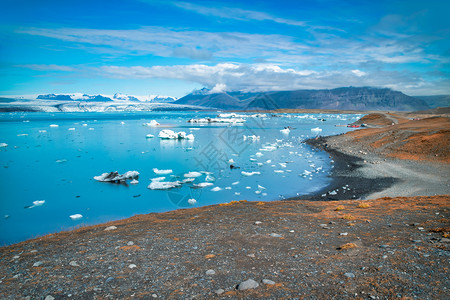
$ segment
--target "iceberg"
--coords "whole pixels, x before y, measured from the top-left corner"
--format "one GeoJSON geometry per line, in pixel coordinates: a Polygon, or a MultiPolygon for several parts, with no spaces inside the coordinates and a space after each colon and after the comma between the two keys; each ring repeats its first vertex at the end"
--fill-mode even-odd
{"type": "Polygon", "coordinates": [[[240,183],[239,181],[235,181],[237,182],[233,182],[232,185],[236,185],[240,183]]]}
{"type": "Polygon", "coordinates": [[[166,130],[162,130],[159,134],[158,137],[162,139],[185,139],[192,140],[194,139],[194,135],[192,134],[186,134],[185,132],[181,132],[183,131],[177,133],[171,130],[167,129],[164,129],[166,130]]]}
{"type": "Polygon", "coordinates": [[[243,135],[243,139],[244,141],[248,140],[255,141],[260,140],[260,136],[252,135],[247,136],[243,135]]]}
{"type": "Polygon", "coordinates": [[[153,168],[153,172],[156,174],[160,175],[164,175],[169,174],[173,172],[174,171],[170,169],[164,170],[160,170],[156,168],[153,168]]]}
{"type": "Polygon", "coordinates": [[[148,187],[147,188],[154,190],[163,190],[175,188],[181,186],[181,184],[179,181],[169,182],[156,181],[152,181],[148,187]]]}
{"type": "Polygon", "coordinates": [[[135,179],[134,179],[129,183],[135,185],[139,183],[139,181],[135,179]]]}
{"type": "Polygon", "coordinates": [[[260,157],[264,156],[263,155],[261,152],[257,152],[255,155],[255,156],[260,157]]]}
{"type": "Polygon", "coordinates": [[[282,132],[284,134],[289,134],[290,133],[290,129],[288,128],[286,128],[279,131],[282,132]]]}
{"type": "Polygon", "coordinates": [[[5,143],[0,143],[0,148],[5,147],[7,147],[9,145],[5,143]]]}
{"type": "Polygon", "coordinates": [[[156,177],[158,178],[154,178],[150,179],[152,182],[157,181],[162,181],[167,177],[156,177]]]}
{"type": "Polygon", "coordinates": [[[129,171],[121,175],[116,171],[113,172],[105,173],[99,176],[94,176],[94,179],[101,182],[122,183],[126,183],[126,180],[129,180],[138,179],[139,175],[139,172],[135,171],[129,171]]]}
{"type": "Polygon", "coordinates": [[[147,138],[152,138],[155,136],[151,134],[147,134],[146,137],[147,138]]]}
{"type": "Polygon", "coordinates": [[[197,202],[197,200],[195,199],[188,199],[188,204],[193,205],[195,205],[197,202]]]}
{"type": "Polygon", "coordinates": [[[251,172],[242,171],[241,174],[245,176],[247,176],[260,175],[261,173],[257,171],[251,172]]]}
{"type": "Polygon", "coordinates": [[[155,127],[160,125],[157,121],[153,120],[152,120],[148,123],[144,123],[141,125],[151,127],[155,127]]]}
{"type": "Polygon", "coordinates": [[[70,128],[67,130],[71,131],[75,131],[75,128],[70,128]]]}
{"type": "Polygon", "coordinates": [[[191,119],[186,122],[190,123],[244,123],[245,121],[245,119],[239,118],[202,118],[198,119],[191,119]]]}
{"type": "Polygon", "coordinates": [[[215,187],[210,190],[214,192],[220,191],[223,189],[219,187],[215,187]]]}
{"type": "Polygon", "coordinates": [[[318,133],[322,132],[322,129],[318,127],[314,128],[313,129],[312,127],[311,132],[318,133]]]}
{"type": "Polygon", "coordinates": [[[203,183],[195,184],[194,183],[194,187],[199,188],[208,187],[206,186],[211,186],[214,184],[210,182],[201,182],[203,183]]]}
{"type": "Polygon", "coordinates": [[[68,216],[73,220],[78,220],[84,217],[80,214],[75,214],[73,215],[68,216]]]}
{"type": "Polygon", "coordinates": [[[199,172],[192,171],[194,172],[191,172],[184,174],[184,177],[189,178],[195,178],[203,175],[199,172]]]}
{"type": "Polygon", "coordinates": [[[53,128],[59,127],[59,125],[55,124],[50,124],[52,125],[48,125],[53,128]]]}

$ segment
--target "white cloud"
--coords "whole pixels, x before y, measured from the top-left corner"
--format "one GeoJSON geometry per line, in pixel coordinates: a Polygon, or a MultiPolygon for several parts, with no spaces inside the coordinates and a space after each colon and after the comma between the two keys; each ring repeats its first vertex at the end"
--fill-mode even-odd
{"type": "Polygon", "coordinates": [[[353,70],[351,70],[352,73],[359,77],[365,76],[366,74],[366,73],[357,69],[353,70]]]}
{"type": "Polygon", "coordinates": [[[51,65],[41,64],[26,64],[24,65],[17,65],[17,67],[26,68],[38,71],[55,71],[70,72],[75,70],[75,68],[69,66],[50,64],[51,65]]]}
{"type": "Polygon", "coordinates": [[[211,6],[205,6],[187,2],[170,2],[174,6],[200,14],[217,17],[236,20],[245,21],[252,21],[250,20],[259,21],[272,21],[277,23],[290,25],[297,26],[306,26],[305,22],[296,20],[281,18],[272,16],[266,13],[262,12],[231,7],[221,7],[219,8],[211,6]]]}
{"type": "Polygon", "coordinates": [[[227,90],[227,86],[225,84],[221,83],[217,83],[210,91],[210,94],[218,93],[222,93],[226,91],[227,90]]]}

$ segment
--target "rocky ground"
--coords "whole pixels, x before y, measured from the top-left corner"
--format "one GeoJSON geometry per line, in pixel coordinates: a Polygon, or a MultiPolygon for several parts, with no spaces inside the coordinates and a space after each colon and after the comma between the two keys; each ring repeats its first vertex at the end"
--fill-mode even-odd
{"type": "MultiPolygon", "coordinates": [[[[271,202],[233,202],[220,205],[155,214],[141,215],[127,219],[55,234],[13,245],[0,248],[0,299],[149,299],[153,298],[192,299],[218,298],[307,299],[389,299],[393,298],[414,299],[446,299],[449,293],[450,205],[448,178],[448,163],[432,156],[432,152],[424,152],[425,160],[404,159],[387,155],[402,148],[372,146],[373,140],[366,130],[387,130],[376,133],[392,136],[391,143],[397,138],[389,132],[409,132],[416,136],[417,129],[398,127],[410,122],[400,120],[392,125],[372,125],[388,127],[362,130],[349,134],[312,141],[315,146],[326,149],[335,158],[334,185],[309,198],[328,201],[294,200],[271,202]],[[382,198],[374,200],[353,200],[331,201],[335,199],[372,198],[373,195],[405,195],[409,197],[382,198]]],[[[433,135],[434,129],[426,129],[422,135],[433,135]]]]}

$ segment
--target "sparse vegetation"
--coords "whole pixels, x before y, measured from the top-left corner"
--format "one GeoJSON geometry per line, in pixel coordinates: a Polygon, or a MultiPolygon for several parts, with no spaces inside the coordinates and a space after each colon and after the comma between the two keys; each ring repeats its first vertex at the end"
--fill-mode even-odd
{"type": "Polygon", "coordinates": [[[334,211],[341,211],[345,209],[345,207],[341,205],[340,205],[334,209],[336,210],[334,211]]]}
{"type": "Polygon", "coordinates": [[[355,217],[349,214],[347,214],[343,216],[342,219],[349,220],[354,220],[355,218],[355,217]]]}
{"type": "Polygon", "coordinates": [[[347,243],[337,248],[337,250],[345,250],[355,248],[357,247],[357,245],[353,243],[347,243]]]}
{"type": "Polygon", "coordinates": [[[359,203],[357,206],[357,208],[368,208],[371,206],[367,203],[359,203]]]}

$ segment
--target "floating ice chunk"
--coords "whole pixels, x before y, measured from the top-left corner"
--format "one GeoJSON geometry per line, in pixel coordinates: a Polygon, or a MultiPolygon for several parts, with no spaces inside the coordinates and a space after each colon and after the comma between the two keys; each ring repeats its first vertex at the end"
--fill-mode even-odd
{"type": "Polygon", "coordinates": [[[196,178],[185,178],[185,179],[180,182],[183,183],[190,183],[196,180],[194,179],[196,178]]]}
{"type": "Polygon", "coordinates": [[[243,135],[243,140],[246,141],[246,140],[255,141],[260,140],[260,136],[252,135],[247,136],[243,135]]]}
{"type": "Polygon", "coordinates": [[[23,136],[28,136],[28,134],[19,134],[17,135],[18,137],[23,136]]]}
{"type": "Polygon", "coordinates": [[[78,220],[84,217],[80,214],[74,214],[69,216],[72,220],[78,220]]]}
{"type": "Polygon", "coordinates": [[[152,120],[148,123],[144,123],[141,125],[151,127],[155,127],[160,125],[157,121],[153,120],[152,120]]]}
{"type": "Polygon", "coordinates": [[[280,166],[284,168],[288,167],[287,166],[287,164],[285,163],[279,163],[280,166]]]}
{"type": "Polygon", "coordinates": [[[120,122],[121,125],[125,125],[125,122],[123,121],[120,122]]]}
{"type": "Polygon", "coordinates": [[[284,134],[289,134],[290,133],[290,129],[288,128],[286,128],[279,131],[282,132],[284,134]]]}
{"type": "Polygon", "coordinates": [[[245,176],[247,176],[260,175],[261,173],[257,171],[250,172],[242,171],[241,174],[245,176]]]}
{"type": "Polygon", "coordinates": [[[318,133],[322,132],[322,129],[318,127],[314,128],[313,129],[312,127],[311,132],[318,133]]]}
{"type": "Polygon", "coordinates": [[[37,201],[33,201],[33,206],[31,207],[43,206],[41,205],[45,204],[45,200],[35,200],[37,201]]]}
{"type": "Polygon", "coordinates": [[[275,146],[266,146],[262,148],[261,147],[260,151],[265,151],[270,152],[275,150],[278,148],[275,146]]]}
{"type": "Polygon", "coordinates": [[[93,131],[94,129],[95,128],[90,128],[87,130],[93,131]]]}
{"type": "Polygon", "coordinates": [[[260,185],[258,185],[258,189],[262,190],[266,189],[266,188],[260,185]]]}
{"type": "Polygon", "coordinates": [[[239,181],[235,181],[237,182],[233,182],[232,185],[236,185],[240,183],[239,181]]]}
{"type": "Polygon", "coordinates": [[[195,184],[194,183],[194,187],[201,188],[211,186],[214,184],[210,182],[201,182],[203,183],[195,184]]]}
{"type": "Polygon", "coordinates": [[[265,164],[261,163],[257,163],[258,166],[263,166],[265,164]]]}
{"type": "Polygon", "coordinates": [[[265,155],[260,152],[257,152],[255,155],[255,156],[259,157],[263,157],[261,156],[265,155]]]}
{"type": "Polygon", "coordinates": [[[223,189],[219,187],[215,187],[210,190],[214,192],[220,191],[223,189]]]}
{"type": "Polygon", "coordinates": [[[171,130],[167,129],[164,130],[163,130],[159,133],[158,137],[162,139],[185,139],[192,140],[194,139],[194,135],[192,134],[187,134],[184,132],[179,132],[177,133],[171,130]]]}
{"type": "Polygon", "coordinates": [[[257,190],[256,189],[255,194],[261,194],[261,191],[259,190],[257,190]]]}
{"type": "Polygon", "coordinates": [[[139,181],[135,179],[134,179],[129,183],[135,185],[139,183],[139,181]]]}
{"type": "Polygon", "coordinates": [[[337,194],[336,190],[334,190],[328,193],[331,195],[337,195],[337,194]]]}
{"type": "Polygon", "coordinates": [[[262,196],[267,196],[269,194],[265,193],[262,193],[262,196]]]}
{"type": "Polygon", "coordinates": [[[152,138],[155,136],[151,134],[147,134],[146,137],[147,138],[152,138]]]}
{"type": "Polygon", "coordinates": [[[48,131],[44,130],[39,130],[39,133],[46,133],[48,131]]]}
{"type": "Polygon", "coordinates": [[[67,159],[59,159],[61,160],[57,160],[54,162],[59,163],[63,163],[67,162],[67,159]]]}
{"type": "Polygon", "coordinates": [[[126,180],[137,179],[139,175],[139,172],[135,171],[129,171],[121,175],[116,171],[115,172],[103,173],[102,175],[98,176],[94,176],[94,179],[101,182],[106,182],[119,183],[126,182],[126,180]]]}
{"type": "Polygon", "coordinates": [[[181,186],[181,184],[179,181],[167,182],[156,181],[152,181],[148,186],[147,188],[149,189],[156,190],[163,190],[175,188],[181,186]]]}
{"type": "Polygon", "coordinates": [[[156,177],[158,178],[155,178],[149,179],[153,182],[159,182],[165,180],[166,177],[156,177]]]}
{"type": "Polygon", "coordinates": [[[231,190],[233,188],[229,187],[225,187],[225,190],[231,190]]]}
{"type": "Polygon", "coordinates": [[[160,170],[156,168],[153,168],[153,172],[156,174],[160,175],[164,175],[169,174],[173,172],[173,170],[169,169],[164,170],[160,170]]]}
{"type": "Polygon", "coordinates": [[[194,172],[191,172],[184,174],[184,177],[189,178],[195,178],[203,175],[199,172],[192,171],[194,172]]]}
{"type": "Polygon", "coordinates": [[[246,186],[246,189],[251,189],[251,187],[250,186],[246,186]]]}
{"type": "Polygon", "coordinates": [[[236,162],[232,159],[229,159],[228,163],[233,164],[231,163],[235,163],[236,162]]]}
{"type": "Polygon", "coordinates": [[[245,119],[239,118],[202,118],[198,119],[191,119],[186,122],[190,123],[244,123],[245,121],[245,119]]]}
{"type": "Polygon", "coordinates": [[[207,174],[206,178],[204,179],[209,182],[213,182],[217,179],[215,177],[210,174],[207,174]]]}
{"type": "Polygon", "coordinates": [[[50,127],[55,128],[60,126],[56,124],[51,124],[50,127]]]}
{"type": "Polygon", "coordinates": [[[70,128],[67,130],[71,131],[75,131],[75,128],[70,128]]]}
{"type": "Polygon", "coordinates": [[[248,159],[253,162],[257,161],[257,159],[253,158],[248,159]]]}
{"type": "Polygon", "coordinates": [[[275,173],[284,173],[284,170],[274,170],[275,173]]]}
{"type": "Polygon", "coordinates": [[[5,143],[0,143],[0,148],[6,147],[9,145],[5,143]]]}
{"type": "Polygon", "coordinates": [[[273,161],[270,160],[267,160],[266,163],[269,164],[273,161]]]}
{"type": "Polygon", "coordinates": [[[191,205],[195,205],[197,202],[197,200],[195,199],[188,199],[188,204],[191,205]]]}

